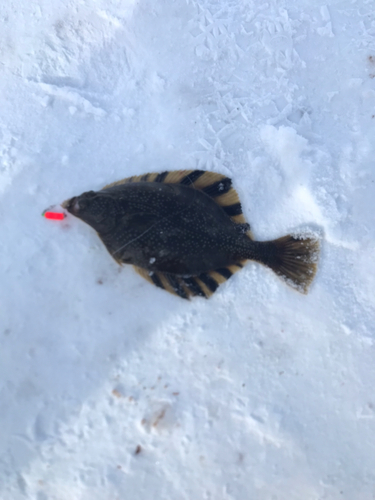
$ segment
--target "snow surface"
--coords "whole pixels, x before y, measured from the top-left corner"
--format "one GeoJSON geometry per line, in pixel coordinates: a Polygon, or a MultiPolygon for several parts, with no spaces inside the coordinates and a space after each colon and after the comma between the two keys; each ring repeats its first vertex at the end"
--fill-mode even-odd
{"type": "Polygon", "coordinates": [[[0,334],[0,500],[150,500],[263,500],[375,499],[375,269],[374,262],[375,242],[375,17],[373,0],[174,0],[37,0],[17,0],[0,3],[0,205],[1,237],[0,334]],[[270,239],[304,227],[324,234],[318,275],[307,297],[285,286],[271,271],[253,262],[236,274],[209,300],[184,301],[148,284],[129,267],[119,268],[90,228],[71,216],[61,223],[41,218],[43,208],[133,174],[202,167],[231,176],[256,239],[270,239]]]}

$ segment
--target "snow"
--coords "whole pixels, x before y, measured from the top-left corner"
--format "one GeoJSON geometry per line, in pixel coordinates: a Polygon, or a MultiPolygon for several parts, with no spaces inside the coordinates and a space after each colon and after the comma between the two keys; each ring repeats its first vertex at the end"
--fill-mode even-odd
{"type": "Polygon", "coordinates": [[[372,0],[313,1],[149,0],[106,0],[61,2],[17,0],[0,4],[1,35],[0,42],[0,217],[2,229],[0,271],[0,409],[0,499],[5,500],[222,499],[302,500],[311,499],[372,500],[375,482],[375,303],[375,217],[374,171],[375,105],[375,18],[372,0]],[[199,298],[186,302],[152,286],[128,267],[118,267],[90,228],[70,215],[62,223],[41,218],[43,209],[132,174],[201,167],[231,176],[256,239],[270,239],[307,229],[323,235],[319,271],[307,297],[286,286],[269,270],[252,262],[234,276],[207,301],[199,298]]]}

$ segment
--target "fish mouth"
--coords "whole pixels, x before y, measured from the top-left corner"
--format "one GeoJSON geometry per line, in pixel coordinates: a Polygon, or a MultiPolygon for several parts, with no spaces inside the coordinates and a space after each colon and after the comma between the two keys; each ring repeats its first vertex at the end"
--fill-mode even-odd
{"type": "Polygon", "coordinates": [[[78,197],[73,197],[73,198],[66,200],[61,204],[62,207],[67,210],[71,213],[75,214],[79,212],[80,206],[79,207],[78,197]]]}

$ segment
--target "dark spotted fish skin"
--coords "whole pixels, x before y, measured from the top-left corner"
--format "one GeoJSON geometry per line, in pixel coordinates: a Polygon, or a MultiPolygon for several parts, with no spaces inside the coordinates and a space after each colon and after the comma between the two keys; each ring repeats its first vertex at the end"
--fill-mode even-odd
{"type": "Polygon", "coordinates": [[[305,294],[315,274],[319,243],[315,238],[288,235],[276,240],[263,242],[254,241],[242,212],[241,204],[229,178],[217,173],[198,170],[183,170],[146,174],[126,178],[108,185],[98,192],[90,191],[65,201],[62,206],[95,229],[111,255],[119,264],[131,264],[142,277],[153,284],[185,299],[194,296],[210,297],[220,285],[241,269],[247,259],[255,260],[269,267],[290,285],[305,294]]]}
{"type": "Polygon", "coordinates": [[[222,268],[254,255],[256,244],[245,234],[242,227],[232,221],[223,208],[204,192],[181,184],[172,184],[139,182],[111,187],[98,192],[89,192],[75,198],[68,210],[73,214],[92,226],[96,230],[112,256],[119,262],[135,265],[147,270],[173,274],[195,276],[213,269],[222,268]]]}

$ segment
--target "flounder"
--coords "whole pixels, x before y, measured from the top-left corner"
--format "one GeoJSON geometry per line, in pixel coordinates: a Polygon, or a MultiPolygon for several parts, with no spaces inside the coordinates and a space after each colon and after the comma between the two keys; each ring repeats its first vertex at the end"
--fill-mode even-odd
{"type": "Polygon", "coordinates": [[[220,174],[201,170],[180,170],[134,176],[109,184],[99,191],[89,191],[65,201],[62,206],[75,216],[87,223],[96,231],[112,257],[120,264],[131,264],[140,275],[151,283],[185,299],[195,296],[210,297],[220,285],[242,268],[247,260],[256,261],[269,267],[287,283],[305,294],[316,272],[319,243],[314,237],[289,235],[270,241],[255,241],[242,212],[241,203],[230,178],[220,174]]]}

